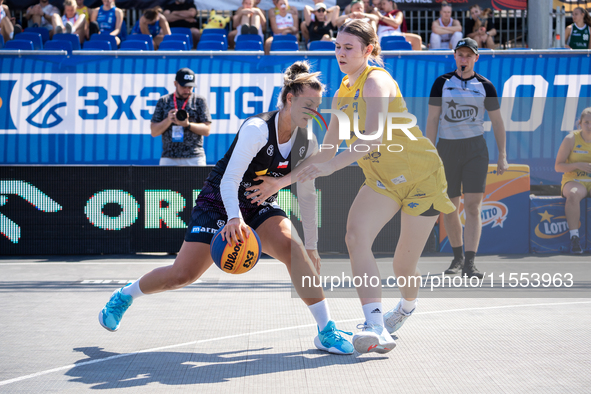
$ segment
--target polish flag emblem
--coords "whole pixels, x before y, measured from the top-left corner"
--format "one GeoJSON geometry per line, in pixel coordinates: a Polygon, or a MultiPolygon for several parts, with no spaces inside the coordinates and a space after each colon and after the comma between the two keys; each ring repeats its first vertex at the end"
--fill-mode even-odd
{"type": "Polygon", "coordinates": [[[289,161],[284,161],[286,162],[280,162],[277,168],[279,169],[283,169],[288,167],[289,161]]]}

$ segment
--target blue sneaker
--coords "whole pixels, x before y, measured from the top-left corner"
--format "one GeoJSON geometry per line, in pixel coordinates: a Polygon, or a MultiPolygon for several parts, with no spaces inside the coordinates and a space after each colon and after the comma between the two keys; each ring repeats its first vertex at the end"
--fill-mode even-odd
{"type": "Polygon", "coordinates": [[[397,306],[393,310],[389,311],[384,315],[384,319],[385,327],[388,331],[391,334],[398,330],[411,315],[416,308],[411,311],[412,312],[407,313],[403,310],[401,306],[400,300],[397,306]]]}
{"type": "Polygon", "coordinates": [[[116,331],[119,327],[123,315],[129,307],[133,303],[133,299],[131,295],[126,295],[121,292],[122,289],[117,289],[112,295],[109,301],[99,313],[99,322],[104,328],[110,331],[116,331]]]}
{"type": "Polygon", "coordinates": [[[331,320],[321,332],[318,328],[318,335],[315,337],[314,342],[316,347],[321,350],[336,354],[353,354],[354,349],[351,343],[342,337],[340,333],[350,335],[353,333],[336,330],[335,323],[331,320]]]}
{"type": "Polygon", "coordinates": [[[396,347],[396,342],[390,335],[383,326],[365,323],[357,326],[363,330],[353,336],[353,345],[356,351],[363,354],[363,353],[376,352],[382,354],[387,353],[396,347]]]}

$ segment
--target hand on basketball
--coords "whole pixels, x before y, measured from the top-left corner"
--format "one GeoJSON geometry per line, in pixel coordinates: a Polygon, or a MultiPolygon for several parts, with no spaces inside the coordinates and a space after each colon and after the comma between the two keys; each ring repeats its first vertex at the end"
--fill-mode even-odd
{"type": "Polygon", "coordinates": [[[245,242],[244,234],[248,238],[250,235],[250,228],[246,224],[241,218],[231,218],[227,223],[222,230],[221,234],[222,238],[233,246],[239,243],[245,242]]]}
{"type": "Polygon", "coordinates": [[[262,183],[248,187],[249,188],[245,189],[251,193],[246,197],[252,200],[251,202],[254,204],[261,205],[261,203],[279,191],[281,187],[280,184],[280,178],[276,178],[271,176],[260,176],[256,178],[255,177],[254,181],[262,181],[262,183]]]}
{"type": "Polygon", "coordinates": [[[317,274],[320,274],[321,263],[321,259],[319,255],[317,250],[307,249],[307,253],[312,262],[317,274]]]}
{"type": "Polygon", "coordinates": [[[303,170],[297,177],[297,181],[302,182],[312,180],[318,177],[327,176],[333,173],[334,171],[329,162],[318,164],[313,164],[303,169],[303,170]]]}
{"type": "Polygon", "coordinates": [[[508,170],[509,166],[505,156],[499,156],[497,168],[497,173],[498,175],[502,175],[504,172],[508,170]]]}

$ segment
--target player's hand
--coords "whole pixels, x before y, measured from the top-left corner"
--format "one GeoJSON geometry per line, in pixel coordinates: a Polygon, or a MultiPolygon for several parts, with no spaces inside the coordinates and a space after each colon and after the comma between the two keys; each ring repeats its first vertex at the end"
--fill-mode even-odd
{"type": "Polygon", "coordinates": [[[506,171],[508,170],[509,166],[505,156],[499,156],[497,167],[497,175],[501,175],[506,171]]]}
{"type": "Polygon", "coordinates": [[[276,178],[271,176],[260,176],[256,178],[255,177],[254,181],[262,181],[262,183],[248,187],[249,188],[245,189],[251,193],[246,197],[252,200],[251,203],[260,205],[267,199],[279,191],[281,187],[280,184],[280,178],[276,178]]]}
{"type": "Polygon", "coordinates": [[[320,274],[321,264],[321,259],[319,255],[317,250],[307,249],[307,253],[309,257],[312,262],[317,274],[319,275],[320,274]]]}
{"type": "Polygon", "coordinates": [[[246,224],[241,218],[231,218],[227,223],[221,231],[222,240],[227,242],[233,246],[239,243],[245,242],[245,235],[247,239],[250,235],[250,228],[246,224]]]}
{"type": "Polygon", "coordinates": [[[584,171],[588,173],[591,172],[591,163],[585,163],[581,162],[579,163],[575,163],[577,164],[576,166],[578,170],[584,171]]]}
{"type": "Polygon", "coordinates": [[[318,164],[313,164],[304,168],[302,172],[298,174],[297,179],[298,182],[304,182],[315,179],[315,178],[323,176],[328,176],[334,172],[329,160],[329,162],[318,164]]]}

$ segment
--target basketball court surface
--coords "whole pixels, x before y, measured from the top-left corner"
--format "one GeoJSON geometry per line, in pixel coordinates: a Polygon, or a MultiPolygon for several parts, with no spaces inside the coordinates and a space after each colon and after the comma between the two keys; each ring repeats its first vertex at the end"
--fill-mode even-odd
{"type": "MultiPolygon", "coordinates": [[[[0,312],[0,393],[173,393],[411,393],[589,393],[591,389],[591,300],[589,279],[576,281],[583,297],[569,298],[550,290],[544,293],[523,292],[516,297],[483,293],[484,297],[420,297],[419,308],[397,333],[397,347],[387,355],[371,354],[342,356],[324,353],[313,347],[316,325],[306,306],[291,292],[291,283],[284,265],[270,258],[262,259],[249,274],[229,276],[213,265],[197,283],[180,290],[138,298],[126,314],[118,332],[108,332],[99,325],[97,315],[115,289],[158,266],[172,264],[174,256],[163,255],[28,257],[0,258],[0,289],[2,305],[0,312]]],[[[543,272],[546,266],[564,263],[584,273],[591,267],[589,256],[519,256],[478,256],[477,265],[482,271],[507,271],[514,263],[531,267],[531,271],[543,272]]],[[[337,297],[328,295],[331,314],[339,329],[355,333],[364,316],[353,289],[337,297]]],[[[421,258],[419,265],[422,273],[444,271],[452,258],[439,255],[421,258]]],[[[324,256],[322,272],[350,265],[345,256],[324,256]]],[[[384,309],[392,309],[398,301],[397,290],[385,292],[384,309]]],[[[378,259],[383,278],[391,275],[390,256],[378,259]]]]}

